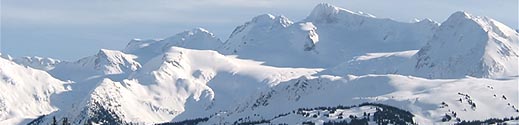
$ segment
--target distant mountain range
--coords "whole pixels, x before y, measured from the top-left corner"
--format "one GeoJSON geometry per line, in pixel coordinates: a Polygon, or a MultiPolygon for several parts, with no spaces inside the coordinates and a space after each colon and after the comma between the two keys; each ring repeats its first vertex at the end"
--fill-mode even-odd
{"type": "Polygon", "coordinates": [[[133,38],[123,50],[101,49],[97,54],[74,61],[61,61],[56,59],[37,57],[13,58],[4,53],[0,59],[0,124],[193,124],[384,124],[431,124],[500,123],[519,124],[519,61],[519,32],[495,20],[462,12],[455,12],[445,21],[440,23],[427,19],[409,23],[380,18],[361,12],[354,12],[325,3],[316,6],[306,19],[294,22],[283,16],[263,14],[235,28],[227,40],[221,40],[204,28],[195,28],[164,39],[144,40],[133,38]]]}

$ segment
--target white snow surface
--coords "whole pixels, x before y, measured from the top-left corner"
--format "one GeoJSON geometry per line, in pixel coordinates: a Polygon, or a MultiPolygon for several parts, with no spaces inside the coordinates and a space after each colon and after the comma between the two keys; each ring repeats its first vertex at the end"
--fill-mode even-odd
{"type": "MultiPolygon", "coordinates": [[[[354,12],[325,3],[316,6],[306,19],[294,22],[283,16],[264,14],[256,17],[235,29],[224,43],[205,28],[195,28],[164,39],[144,40],[133,38],[123,50],[101,49],[97,54],[74,61],[61,61],[49,58],[35,57],[13,58],[6,54],[0,54],[0,124],[26,124],[34,120],[41,124],[50,124],[54,116],[60,122],[65,118],[73,124],[100,124],[117,121],[128,123],[150,124],[181,121],[198,118],[210,118],[204,124],[232,124],[240,119],[253,120],[271,119],[272,123],[300,124],[306,121],[321,123],[339,119],[333,113],[331,117],[305,117],[293,114],[281,115],[302,108],[307,108],[357,105],[366,102],[381,103],[409,111],[415,115],[414,120],[420,124],[438,124],[445,115],[454,112],[463,120],[484,120],[492,118],[518,117],[519,96],[518,79],[519,36],[517,32],[503,24],[487,17],[476,16],[463,12],[456,12],[441,24],[428,19],[410,23],[401,22],[380,18],[361,12],[354,12]],[[95,121],[101,115],[109,115],[110,121],[95,121]]],[[[347,114],[359,115],[363,112],[375,112],[369,106],[338,111],[347,114]]],[[[328,111],[309,111],[308,113],[324,113],[328,111]]],[[[456,121],[448,121],[444,123],[453,125],[456,121]]]]}
{"type": "MultiPolygon", "coordinates": [[[[322,75],[315,77],[303,77],[286,82],[262,92],[248,102],[240,104],[235,109],[210,119],[208,124],[215,123],[231,123],[241,118],[249,117],[248,120],[252,120],[270,119],[280,114],[290,112],[299,108],[332,107],[339,105],[354,105],[366,102],[372,102],[386,104],[407,110],[416,115],[415,120],[418,124],[429,124],[438,123],[445,114],[449,114],[454,111],[461,120],[476,120],[487,119],[492,117],[499,118],[505,118],[513,116],[517,117],[518,95],[518,78],[503,80],[495,80],[471,77],[459,79],[437,79],[433,80],[410,76],[394,75],[372,75],[356,76],[350,75],[342,77],[322,75]],[[470,100],[475,103],[476,107],[472,108],[468,102],[470,100]],[[449,106],[441,106],[442,102],[446,103],[449,106]],[[462,99],[461,103],[458,99],[462,99]]],[[[291,119],[289,115],[286,120],[275,120],[274,124],[281,123],[293,124],[300,123],[308,120],[308,118],[299,118],[291,119]]]]}
{"type": "Polygon", "coordinates": [[[401,74],[417,76],[428,78],[462,78],[466,76],[490,78],[518,77],[518,71],[519,50],[519,34],[508,27],[492,19],[486,17],[474,16],[462,11],[453,14],[446,20],[434,34],[433,38],[429,40],[427,44],[418,51],[391,52],[389,53],[369,53],[355,58],[347,62],[330,69],[330,71],[337,75],[352,74],[362,75],[363,74],[401,74]]]}
{"type": "Polygon", "coordinates": [[[289,20],[282,16],[267,18],[263,18],[264,15],[257,17],[241,26],[237,27],[230,37],[219,51],[224,54],[234,54],[241,58],[251,59],[263,61],[268,65],[278,66],[301,67],[331,67],[348,60],[355,56],[359,56],[365,53],[385,52],[402,51],[414,49],[418,49],[426,44],[426,41],[431,38],[434,31],[438,28],[438,24],[427,19],[414,23],[408,23],[398,22],[388,19],[375,18],[375,17],[353,12],[327,4],[318,4],[306,19],[295,23],[285,23],[290,21],[282,21],[289,20]]]}
{"type": "Polygon", "coordinates": [[[136,61],[137,56],[131,54],[127,54],[120,51],[114,50],[101,49],[96,55],[83,58],[79,60],[72,62],[63,62],[55,66],[56,67],[48,72],[58,78],[68,80],[73,80],[78,81],[87,79],[93,76],[100,75],[113,75],[127,73],[135,71],[141,67],[140,63],[136,61]]]}
{"type": "MultiPolygon", "coordinates": [[[[113,111],[119,117],[126,122],[151,124],[156,123],[168,122],[175,119],[183,120],[213,113],[226,108],[235,102],[246,99],[254,92],[277,85],[277,83],[287,81],[299,77],[314,74],[323,69],[295,68],[281,68],[262,65],[260,62],[238,59],[232,56],[225,56],[211,50],[198,50],[175,47],[171,47],[162,54],[158,55],[142,65],[142,68],[130,73],[126,72],[119,74],[96,74],[96,76],[80,80],[72,89],[81,89],[81,91],[74,91],[66,93],[60,95],[61,98],[81,98],[76,101],[66,102],[60,105],[66,106],[61,108],[65,110],[52,113],[49,116],[61,118],[66,117],[71,121],[77,124],[83,124],[88,117],[86,112],[93,108],[96,109],[100,107],[113,111]]],[[[113,63],[101,63],[104,64],[121,64],[116,62],[121,60],[108,59],[113,63]]],[[[118,51],[112,51],[118,55],[126,55],[118,51]]],[[[51,119],[47,118],[43,123],[50,123],[51,119]]]]}
{"type": "Polygon", "coordinates": [[[519,34],[512,29],[492,19],[485,17],[474,16],[463,12],[456,12],[449,17],[441,26],[439,30],[435,33],[433,39],[429,41],[427,45],[419,50],[416,56],[415,75],[433,78],[453,78],[467,75],[477,77],[493,77],[514,76],[518,76],[519,42],[519,34]]]}
{"type": "Polygon", "coordinates": [[[70,82],[64,82],[54,78],[44,71],[39,70],[17,64],[9,60],[0,57],[0,124],[22,124],[28,120],[33,119],[43,114],[47,114],[58,110],[53,104],[57,101],[62,101],[51,97],[71,89],[66,86],[69,86],[70,82]]]}
{"type": "Polygon", "coordinates": [[[47,71],[52,70],[55,66],[56,65],[62,62],[62,61],[55,59],[51,58],[47,58],[35,56],[34,57],[24,56],[26,57],[17,58],[13,59],[13,61],[19,64],[42,70],[47,71]]]}

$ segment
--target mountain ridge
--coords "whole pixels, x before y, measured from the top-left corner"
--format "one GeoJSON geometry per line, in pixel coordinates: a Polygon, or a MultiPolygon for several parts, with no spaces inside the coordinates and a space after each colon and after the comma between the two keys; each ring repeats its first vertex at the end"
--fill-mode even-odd
{"type": "MultiPolygon", "coordinates": [[[[12,114],[9,110],[0,108],[0,124],[50,124],[55,121],[76,124],[152,124],[173,122],[207,124],[259,123],[286,124],[345,122],[363,122],[371,124],[380,124],[385,121],[425,124],[456,124],[468,120],[482,120],[496,118],[508,118],[502,123],[515,123],[519,121],[507,119],[517,117],[518,108],[517,81],[518,33],[505,25],[487,17],[474,16],[464,12],[455,12],[446,21],[439,24],[429,19],[408,23],[379,18],[369,14],[351,11],[325,3],[317,5],[306,19],[294,22],[283,16],[275,16],[271,14],[262,14],[235,28],[229,39],[223,42],[205,28],[194,28],[163,39],[146,40],[132,39],[123,50],[100,49],[97,54],[74,61],[58,61],[47,71],[37,66],[47,66],[44,60],[35,59],[36,65],[25,63],[15,63],[15,59],[6,55],[0,55],[0,90],[24,96],[20,101],[29,103],[19,105],[38,112],[12,114]],[[406,117],[380,118],[389,111],[406,117]],[[34,90],[38,91],[23,92],[18,90],[34,90]],[[44,108],[31,105],[42,104],[44,108]],[[14,89],[13,84],[22,86],[14,89]],[[39,98],[31,98],[32,93],[39,98]]],[[[10,94],[2,93],[0,97],[0,105],[10,105],[16,103],[10,94]]]]}

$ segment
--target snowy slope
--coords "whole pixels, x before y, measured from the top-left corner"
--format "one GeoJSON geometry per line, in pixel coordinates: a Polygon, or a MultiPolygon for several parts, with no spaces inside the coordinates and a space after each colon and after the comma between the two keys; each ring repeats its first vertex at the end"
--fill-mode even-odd
{"type": "MultiPolygon", "coordinates": [[[[195,49],[209,49],[218,47],[221,43],[213,34],[202,28],[197,28],[190,31],[183,32],[162,40],[150,40],[144,41],[133,39],[123,51],[102,49],[95,55],[83,58],[73,62],[62,62],[49,72],[53,75],[61,79],[69,79],[78,82],[71,88],[77,88],[78,90],[59,95],[60,98],[77,98],[57,105],[62,111],[55,112],[35,121],[35,123],[43,124],[52,122],[52,117],[57,117],[59,122],[66,118],[70,121],[77,124],[90,123],[102,123],[102,120],[112,121],[113,120],[118,123],[124,122],[147,123],[165,122],[169,121],[183,110],[184,104],[186,98],[180,93],[172,93],[168,90],[157,91],[153,89],[148,88],[153,81],[148,81],[142,80],[143,84],[129,76],[143,76],[152,77],[149,70],[143,70],[146,74],[139,74],[138,71],[149,61],[154,63],[144,69],[151,69],[158,67],[167,62],[159,59],[173,46],[183,46],[195,49]],[[105,114],[118,118],[110,119],[103,119],[105,114]],[[135,112],[135,107],[149,107],[135,112]],[[130,88],[120,87],[121,84],[135,86],[130,88]],[[150,61],[150,59],[157,57],[157,61],[150,61]],[[148,117],[139,117],[147,113],[148,117]],[[161,96],[166,93],[170,96],[161,96]],[[165,98],[163,100],[155,97],[165,98]],[[113,107],[117,104],[121,106],[113,107]],[[132,97],[131,94],[137,94],[132,97]]],[[[174,74],[186,74],[182,70],[174,74]]],[[[165,86],[151,86],[160,88],[165,86]]],[[[187,92],[192,94],[195,90],[187,92]]],[[[171,85],[166,86],[175,86],[175,84],[171,85]]]]}
{"type": "Polygon", "coordinates": [[[224,56],[214,51],[207,51],[195,50],[173,47],[166,53],[156,57],[143,66],[144,68],[130,77],[140,81],[141,84],[153,86],[161,86],[151,90],[155,92],[161,93],[164,103],[179,112],[185,111],[186,112],[174,118],[180,120],[197,116],[201,114],[211,113],[226,108],[231,104],[247,97],[257,90],[275,85],[280,82],[285,81],[305,75],[310,75],[322,70],[320,69],[288,68],[279,68],[260,65],[260,63],[254,61],[237,59],[229,56],[224,56]],[[233,93],[241,93],[238,95],[233,93]]]}
{"type": "Polygon", "coordinates": [[[355,74],[359,75],[368,74],[403,74],[423,77],[428,78],[462,78],[466,76],[493,78],[500,78],[514,76],[518,76],[519,42],[519,34],[508,27],[492,19],[485,17],[473,16],[464,12],[456,12],[449,17],[446,21],[442,23],[439,29],[434,33],[434,37],[428,41],[428,44],[421,48],[418,52],[414,51],[382,53],[369,53],[365,55],[359,56],[349,61],[328,70],[333,74],[341,75],[348,74],[355,74]]]}
{"type": "Polygon", "coordinates": [[[250,21],[246,23],[235,28],[229,38],[222,47],[220,51],[224,54],[235,54],[242,51],[250,51],[247,49],[251,49],[248,44],[252,44],[256,46],[273,47],[280,47],[274,45],[279,44],[283,44],[273,40],[271,41],[267,41],[261,40],[266,38],[273,37],[272,35],[278,34],[274,37],[283,37],[286,35],[285,33],[281,34],[276,33],[280,33],[289,26],[293,24],[287,17],[281,16],[276,16],[269,14],[264,14],[255,17],[250,21]],[[257,42],[251,42],[253,41],[259,41],[257,42]]]}
{"type": "Polygon", "coordinates": [[[154,57],[167,51],[170,47],[174,46],[192,49],[205,50],[214,50],[222,45],[222,41],[219,39],[212,33],[205,29],[201,28],[196,28],[186,31],[182,32],[170,37],[163,39],[148,40],[134,39],[129,42],[125,49],[122,50],[122,52],[136,55],[140,57],[138,60],[140,62],[146,62],[150,59],[154,57]]]}
{"type": "Polygon", "coordinates": [[[54,78],[50,75],[43,71],[23,66],[9,60],[0,57],[0,124],[17,124],[28,119],[32,119],[44,114],[59,110],[52,105],[57,99],[51,97],[57,94],[70,90],[69,86],[70,82],[64,82],[54,78]]]}
{"type": "Polygon", "coordinates": [[[330,67],[349,60],[353,57],[367,53],[384,52],[403,51],[417,49],[425,45],[426,41],[432,37],[432,33],[437,29],[438,24],[428,19],[413,23],[398,22],[388,19],[374,18],[376,17],[361,12],[357,13],[327,4],[318,4],[308,17],[304,20],[294,23],[282,16],[276,17],[268,14],[259,16],[241,26],[237,27],[230,37],[219,51],[224,54],[229,54],[238,55],[239,58],[252,59],[260,61],[264,61],[267,65],[279,66],[302,67],[330,67]]]}
{"type": "Polygon", "coordinates": [[[153,99],[153,97],[146,97],[151,91],[146,91],[147,88],[135,82],[126,80],[121,82],[115,82],[108,78],[102,78],[89,82],[77,83],[82,85],[71,86],[74,88],[80,88],[88,91],[74,91],[62,94],[58,97],[63,98],[80,98],[61,103],[60,111],[54,112],[32,122],[39,124],[49,124],[53,122],[53,118],[56,118],[56,121],[61,122],[66,119],[69,123],[76,124],[90,124],[94,123],[101,124],[112,124],[135,123],[146,123],[161,122],[170,120],[170,117],[163,117],[165,116],[177,113],[163,108],[159,105],[154,105],[147,101],[153,99]],[[139,98],[144,96],[145,98],[139,98]]]}
{"type": "Polygon", "coordinates": [[[214,34],[205,29],[201,28],[196,28],[191,30],[182,32],[170,37],[164,39],[156,40],[146,40],[134,39],[128,43],[127,47],[122,51],[129,53],[146,48],[151,48],[159,46],[162,48],[153,48],[161,50],[167,49],[172,46],[185,47],[183,48],[198,49],[207,50],[214,49],[217,47],[219,47],[222,42],[214,36],[214,34]]]}
{"type": "Polygon", "coordinates": [[[66,93],[61,95],[62,98],[79,97],[83,98],[71,103],[62,104],[66,110],[55,112],[39,120],[41,124],[50,123],[54,116],[61,122],[65,117],[70,122],[77,124],[90,123],[103,123],[105,119],[107,124],[116,123],[155,123],[168,122],[175,119],[182,120],[203,115],[208,115],[223,109],[227,109],[230,105],[246,98],[261,89],[265,89],[278,83],[302,76],[314,74],[322,70],[320,69],[290,68],[280,68],[263,65],[259,62],[237,59],[231,56],[225,56],[211,50],[196,50],[173,47],[163,53],[153,58],[143,65],[141,69],[131,73],[128,78],[117,82],[112,76],[98,77],[78,83],[71,88],[80,88],[88,91],[66,93]],[[106,120],[104,116],[112,116],[106,120]],[[77,105],[71,107],[65,105],[77,105]],[[233,93],[240,93],[239,96],[233,93]]]}
{"type": "MultiPolygon", "coordinates": [[[[150,59],[162,54],[169,48],[172,46],[186,46],[197,49],[204,49],[215,48],[221,43],[213,34],[202,28],[197,28],[190,31],[187,31],[168,38],[164,40],[159,40],[155,41],[151,40],[146,41],[134,40],[130,41],[126,49],[122,50],[123,51],[102,49],[95,55],[83,58],[73,62],[63,62],[55,66],[56,67],[48,72],[58,78],[66,80],[72,80],[79,83],[72,87],[76,87],[82,89],[76,92],[72,92],[62,95],[65,98],[78,98],[80,99],[61,105],[86,105],[89,103],[79,100],[89,100],[91,92],[96,89],[100,83],[105,78],[118,82],[122,82],[124,79],[128,79],[129,75],[142,68],[142,64],[147,63],[150,59]],[[216,43],[212,45],[211,43],[216,43]]],[[[76,111],[81,111],[80,107],[74,107],[77,109],[69,109],[76,111]]]]}
{"type": "Polygon", "coordinates": [[[390,19],[377,18],[371,15],[360,12],[354,12],[328,4],[318,4],[308,17],[303,21],[312,22],[317,28],[317,33],[320,39],[316,45],[316,49],[319,53],[320,58],[329,62],[336,62],[331,66],[350,60],[355,56],[359,56],[368,53],[392,52],[399,51],[407,51],[421,48],[432,37],[432,33],[438,28],[438,24],[428,19],[425,19],[418,22],[408,23],[394,21],[390,19]]]}
{"type": "Polygon", "coordinates": [[[417,61],[415,65],[416,75],[420,76],[436,78],[452,78],[461,77],[467,75],[477,77],[493,77],[514,76],[518,76],[519,38],[519,34],[512,29],[499,22],[485,17],[473,16],[464,12],[456,12],[449,17],[441,26],[431,41],[417,53],[416,57],[417,61]]]}
{"type": "Polygon", "coordinates": [[[135,71],[141,67],[140,63],[136,61],[137,56],[129,54],[126,54],[120,51],[114,50],[101,49],[96,55],[83,58],[79,60],[72,62],[63,62],[55,66],[55,68],[49,71],[52,75],[56,77],[61,79],[70,80],[81,81],[93,76],[100,75],[113,75],[127,73],[135,71]]]}
{"type": "Polygon", "coordinates": [[[412,59],[412,57],[419,51],[415,50],[410,50],[408,51],[397,52],[381,53],[367,53],[364,55],[355,57],[351,60],[340,64],[332,68],[330,68],[320,73],[321,74],[331,74],[340,75],[353,74],[357,75],[378,74],[393,74],[398,73],[401,64],[402,66],[402,62],[406,62],[412,59]]]}
{"type": "Polygon", "coordinates": [[[31,67],[37,69],[43,70],[45,71],[52,70],[55,66],[56,65],[62,62],[62,61],[56,59],[50,58],[45,58],[36,56],[32,57],[26,56],[25,57],[17,58],[13,59],[13,61],[19,64],[31,67]]]}
{"type": "MultiPolygon", "coordinates": [[[[295,49],[289,41],[292,32],[288,32],[289,27],[299,27],[300,25],[296,24],[292,26],[293,22],[284,16],[276,16],[269,14],[264,14],[253,18],[252,20],[234,29],[234,30],[223,46],[218,49],[219,52],[226,55],[238,55],[238,58],[248,59],[252,59],[264,62],[268,65],[281,66],[286,66],[295,67],[290,65],[286,65],[285,63],[290,64],[308,64],[308,59],[303,56],[300,52],[305,52],[303,46],[297,46],[295,49]],[[288,58],[287,54],[295,57],[293,58],[288,58]]],[[[292,34],[300,33],[304,33],[303,29],[291,28],[297,30],[292,34]]],[[[304,41],[308,35],[298,34],[304,41]]],[[[294,41],[297,42],[305,42],[303,41],[294,41]]]]}
{"type": "Polygon", "coordinates": [[[303,77],[282,83],[278,86],[263,92],[251,100],[246,103],[240,104],[235,110],[219,115],[219,117],[212,117],[207,123],[232,123],[239,120],[240,118],[252,121],[256,121],[275,118],[272,123],[277,124],[279,123],[298,124],[308,120],[315,122],[323,116],[319,116],[319,118],[290,118],[290,116],[284,120],[276,120],[279,114],[289,113],[299,108],[332,107],[341,105],[345,106],[356,105],[366,102],[380,103],[390,105],[407,110],[415,115],[414,121],[420,124],[430,124],[441,121],[445,114],[452,116],[456,112],[456,118],[463,120],[482,120],[490,118],[502,118],[517,117],[518,109],[518,101],[517,78],[506,80],[495,80],[476,78],[430,80],[421,78],[397,75],[377,75],[355,76],[350,76],[343,77],[331,76],[307,77],[303,77]]]}
{"type": "Polygon", "coordinates": [[[351,117],[370,118],[367,123],[376,124],[375,116],[363,116],[364,111],[371,114],[389,113],[399,118],[392,122],[407,123],[434,124],[450,117],[444,124],[457,123],[456,119],[465,120],[483,120],[491,118],[518,117],[518,54],[519,34],[512,29],[492,19],[471,15],[464,12],[456,12],[441,24],[427,19],[411,23],[399,22],[359,12],[354,12],[327,4],[318,4],[305,20],[294,22],[283,16],[264,14],[256,17],[235,29],[225,43],[204,28],[195,28],[164,39],[148,40],[133,39],[123,50],[110,50],[102,49],[96,54],[72,62],[34,57],[15,59],[7,55],[0,55],[0,89],[0,108],[0,124],[51,124],[55,118],[57,122],[69,122],[73,124],[119,124],[128,123],[149,124],[173,122],[212,124],[253,123],[262,122],[296,124],[306,122],[321,123],[328,122],[355,121],[351,117]],[[332,109],[318,107],[337,107],[332,109]],[[41,71],[29,67],[45,70],[41,71]]]}
{"type": "Polygon", "coordinates": [[[32,56],[33,57],[27,56],[15,58],[7,54],[4,54],[0,53],[0,58],[13,61],[21,65],[26,66],[37,69],[47,71],[52,70],[55,66],[63,61],[60,60],[46,57],[32,56]]]}

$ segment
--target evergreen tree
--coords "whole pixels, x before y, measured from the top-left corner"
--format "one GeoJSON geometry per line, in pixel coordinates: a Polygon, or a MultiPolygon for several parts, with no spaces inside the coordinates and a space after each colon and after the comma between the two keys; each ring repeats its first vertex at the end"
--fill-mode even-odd
{"type": "Polygon", "coordinates": [[[62,122],[62,125],[70,125],[69,121],[68,123],[68,118],[65,117],[62,122]]]}
{"type": "Polygon", "coordinates": [[[57,122],[55,117],[54,115],[52,121],[51,125],[57,125],[57,122]]]}

